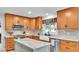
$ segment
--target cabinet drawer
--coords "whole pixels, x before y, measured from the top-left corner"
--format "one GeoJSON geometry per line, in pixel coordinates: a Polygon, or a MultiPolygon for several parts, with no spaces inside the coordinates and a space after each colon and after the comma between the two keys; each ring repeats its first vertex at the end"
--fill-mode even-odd
{"type": "Polygon", "coordinates": [[[73,41],[71,41],[61,40],[60,44],[62,45],[71,46],[73,47],[74,45],[74,47],[77,46],[77,43],[73,41]]]}
{"type": "Polygon", "coordinates": [[[77,47],[74,47],[62,45],[60,47],[60,51],[65,52],[76,52],[77,51],[77,47]]]}

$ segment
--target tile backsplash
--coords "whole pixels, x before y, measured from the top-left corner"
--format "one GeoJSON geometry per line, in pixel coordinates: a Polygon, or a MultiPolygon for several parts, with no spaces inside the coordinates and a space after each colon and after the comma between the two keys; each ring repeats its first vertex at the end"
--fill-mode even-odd
{"type": "Polygon", "coordinates": [[[6,30],[6,35],[10,34],[9,33],[9,32],[13,32],[13,35],[21,35],[25,32],[26,35],[36,35],[42,31],[34,30],[8,30],[7,32],[6,30]]]}
{"type": "MultiPolygon", "coordinates": [[[[20,35],[24,34],[23,33],[24,31],[26,35],[38,35],[39,32],[40,35],[44,35],[46,33],[43,33],[42,29],[41,31],[37,30],[18,30],[20,31],[12,30],[8,30],[10,31],[6,31],[6,35],[10,33],[8,32],[13,32],[13,34],[20,35]]],[[[76,36],[74,35],[79,36],[79,31],[71,30],[57,30],[53,32],[50,31],[49,33],[52,35],[70,35],[74,36],[76,36]]]]}

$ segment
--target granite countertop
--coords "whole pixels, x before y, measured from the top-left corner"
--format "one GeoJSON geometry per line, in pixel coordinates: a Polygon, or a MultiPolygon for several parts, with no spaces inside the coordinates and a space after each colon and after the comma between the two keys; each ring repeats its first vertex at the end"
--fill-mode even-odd
{"type": "Polygon", "coordinates": [[[74,41],[78,41],[79,43],[79,36],[69,36],[65,35],[67,36],[63,35],[62,36],[60,35],[55,35],[57,36],[53,35],[55,36],[51,36],[48,38],[55,38],[61,40],[65,40],[74,41]]]}
{"type": "Polygon", "coordinates": [[[57,31],[59,32],[55,35],[50,36],[50,38],[56,38],[62,40],[67,40],[74,41],[78,41],[79,43],[79,31],[69,30],[71,31],[67,30],[69,31],[57,31]]]}
{"type": "Polygon", "coordinates": [[[45,42],[39,41],[28,38],[23,38],[25,39],[15,39],[15,41],[19,43],[29,47],[30,48],[34,50],[35,49],[40,48],[51,44],[47,42],[45,42]]]}
{"type": "MultiPolygon", "coordinates": [[[[60,40],[66,40],[75,41],[79,41],[79,35],[75,35],[67,34],[61,34],[57,35],[59,34],[55,35],[47,36],[46,37],[59,39],[60,40]]],[[[39,36],[40,37],[41,36],[42,37],[46,35],[32,35],[35,36],[39,36]]],[[[47,41],[49,41],[48,39],[47,41]]]]}

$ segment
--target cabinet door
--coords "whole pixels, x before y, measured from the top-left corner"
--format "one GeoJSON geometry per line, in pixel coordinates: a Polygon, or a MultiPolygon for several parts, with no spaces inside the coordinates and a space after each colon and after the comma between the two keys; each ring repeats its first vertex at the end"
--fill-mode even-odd
{"type": "Polygon", "coordinates": [[[64,45],[61,45],[61,51],[64,52],[77,52],[77,47],[73,47],[64,45]]]}
{"type": "Polygon", "coordinates": [[[78,43],[78,52],[79,50],[79,41],[78,43]]]}
{"type": "Polygon", "coordinates": [[[41,30],[42,28],[42,17],[37,17],[35,21],[35,29],[37,30],[41,30]]]}
{"type": "Polygon", "coordinates": [[[77,20],[78,16],[77,17],[78,13],[78,9],[76,8],[70,8],[67,12],[71,13],[70,14],[70,16],[66,17],[67,21],[67,25],[68,25],[67,29],[71,29],[75,30],[78,29],[78,18],[77,20]]]}
{"type": "Polygon", "coordinates": [[[31,21],[31,29],[34,30],[35,30],[35,19],[34,17],[31,21]]]}
{"type": "Polygon", "coordinates": [[[19,23],[20,25],[24,25],[24,17],[19,17],[19,23]]]}
{"type": "Polygon", "coordinates": [[[29,22],[28,18],[24,18],[24,29],[28,29],[29,23],[29,22]]]}
{"type": "Polygon", "coordinates": [[[31,19],[28,19],[28,27],[27,25],[29,31],[30,29],[31,31],[31,19]]]}
{"type": "Polygon", "coordinates": [[[66,9],[65,9],[57,12],[57,28],[60,29],[70,29],[74,30],[78,29],[78,8],[74,7],[66,9]]]}
{"type": "Polygon", "coordinates": [[[13,15],[7,14],[5,14],[5,29],[7,30],[11,30],[13,26],[13,15]]]}
{"type": "Polygon", "coordinates": [[[6,37],[5,46],[5,50],[8,51],[14,50],[14,38],[12,37],[8,37],[7,39],[6,37]]]}
{"type": "Polygon", "coordinates": [[[65,11],[60,11],[58,12],[57,13],[57,28],[60,29],[66,29],[67,25],[67,20],[65,16],[65,11]]]}
{"type": "Polygon", "coordinates": [[[78,51],[78,47],[77,44],[79,44],[75,41],[73,41],[61,40],[60,43],[60,51],[67,52],[77,52],[78,51]]]}
{"type": "Polygon", "coordinates": [[[28,28],[30,30],[34,30],[35,28],[35,19],[29,19],[29,23],[28,28]]]}
{"type": "Polygon", "coordinates": [[[14,24],[24,25],[24,17],[18,16],[15,15],[14,18],[13,22],[14,20],[14,24]]]}

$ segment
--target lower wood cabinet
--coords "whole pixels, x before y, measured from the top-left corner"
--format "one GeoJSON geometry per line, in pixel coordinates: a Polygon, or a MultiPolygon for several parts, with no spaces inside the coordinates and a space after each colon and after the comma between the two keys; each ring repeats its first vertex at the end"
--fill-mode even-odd
{"type": "Polygon", "coordinates": [[[61,40],[60,43],[60,51],[63,52],[78,52],[79,50],[79,42],[73,41],[61,40]]]}
{"type": "Polygon", "coordinates": [[[14,37],[7,37],[5,40],[5,50],[8,51],[14,50],[14,37]]]}
{"type": "Polygon", "coordinates": [[[33,39],[39,40],[39,36],[32,36],[32,40],[33,39]]]}
{"type": "Polygon", "coordinates": [[[35,40],[39,40],[39,36],[25,36],[28,38],[35,39],[35,40]]]}

